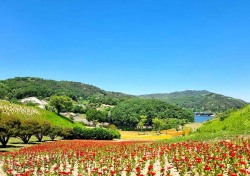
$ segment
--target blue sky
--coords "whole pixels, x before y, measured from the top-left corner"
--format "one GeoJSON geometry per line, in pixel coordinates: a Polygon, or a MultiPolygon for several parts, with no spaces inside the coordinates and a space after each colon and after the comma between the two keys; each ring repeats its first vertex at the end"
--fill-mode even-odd
{"type": "Polygon", "coordinates": [[[187,90],[207,90],[245,100],[250,102],[250,21],[250,1],[219,0],[177,0],[173,1],[161,0],[91,0],[77,0],[73,1],[63,0],[46,1],[42,0],[25,0],[21,1],[1,0],[0,11],[0,80],[20,76],[29,76],[40,77],[49,79],[77,81],[97,86],[105,90],[116,91],[133,94],[158,93],[187,90]]]}

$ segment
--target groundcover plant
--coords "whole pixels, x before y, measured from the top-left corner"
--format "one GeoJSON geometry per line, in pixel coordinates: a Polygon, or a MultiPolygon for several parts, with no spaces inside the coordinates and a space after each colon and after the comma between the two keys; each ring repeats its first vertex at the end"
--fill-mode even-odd
{"type": "Polygon", "coordinates": [[[21,149],[13,152],[1,153],[1,158],[2,172],[9,176],[30,176],[35,175],[40,176],[44,175],[53,176],[71,175],[77,176],[94,175],[92,176],[103,175],[132,175],[136,176],[167,175],[216,175],[218,176],[223,175],[238,176],[250,174],[250,138],[237,138],[224,141],[204,142],[194,141],[168,144],[159,142],[125,141],[118,142],[114,141],[92,141],[76,140],[51,142],[21,149]]]}

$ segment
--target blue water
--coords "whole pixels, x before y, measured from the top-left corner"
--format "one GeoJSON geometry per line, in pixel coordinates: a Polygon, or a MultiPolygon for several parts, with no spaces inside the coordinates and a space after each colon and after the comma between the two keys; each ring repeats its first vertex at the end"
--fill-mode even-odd
{"type": "Polygon", "coordinates": [[[211,116],[195,116],[195,122],[204,122],[208,120],[214,118],[211,116]]]}

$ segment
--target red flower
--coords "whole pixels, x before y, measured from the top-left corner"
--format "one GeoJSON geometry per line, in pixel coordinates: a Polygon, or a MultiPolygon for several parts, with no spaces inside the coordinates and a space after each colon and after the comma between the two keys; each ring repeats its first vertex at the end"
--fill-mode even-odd
{"type": "Polygon", "coordinates": [[[141,170],[139,166],[137,167],[136,168],[136,172],[140,172],[141,170]]]}
{"type": "Polygon", "coordinates": [[[207,166],[205,166],[204,170],[209,171],[213,170],[212,169],[211,167],[207,166]]]}
{"type": "Polygon", "coordinates": [[[111,176],[112,175],[115,175],[115,171],[110,171],[111,176]]]}
{"type": "Polygon", "coordinates": [[[228,154],[232,157],[235,157],[236,156],[236,152],[234,151],[230,151],[230,154],[228,154]]]}
{"type": "Polygon", "coordinates": [[[225,166],[223,163],[219,165],[220,168],[224,168],[225,166]]]}
{"type": "Polygon", "coordinates": [[[153,165],[150,164],[148,167],[149,171],[151,169],[153,169],[153,165]]]}
{"type": "Polygon", "coordinates": [[[163,168],[162,167],[160,171],[163,172],[166,170],[163,168]]]}
{"type": "Polygon", "coordinates": [[[230,176],[237,176],[237,174],[235,173],[230,173],[230,176]]]}
{"type": "Polygon", "coordinates": [[[246,174],[247,174],[247,170],[245,169],[240,169],[240,172],[246,174]]]}
{"type": "Polygon", "coordinates": [[[14,170],[10,169],[9,169],[5,172],[10,173],[14,170]]]}

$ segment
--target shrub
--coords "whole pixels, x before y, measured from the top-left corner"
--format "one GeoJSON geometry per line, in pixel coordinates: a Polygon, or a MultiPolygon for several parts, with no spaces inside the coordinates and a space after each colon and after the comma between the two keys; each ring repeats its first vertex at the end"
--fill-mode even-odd
{"type": "Polygon", "coordinates": [[[113,130],[117,130],[117,127],[113,124],[112,123],[109,127],[109,129],[113,130]]]}
{"type": "Polygon", "coordinates": [[[112,133],[113,137],[113,139],[120,139],[121,137],[121,135],[119,131],[117,130],[110,130],[112,129],[108,130],[112,133]]]}
{"type": "Polygon", "coordinates": [[[83,130],[82,128],[78,127],[74,127],[72,133],[73,131],[73,136],[78,139],[81,139],[82,138],[83,130]]]}
{"type": "Polygon", "coordinates": [[[87,139],[104,140],[111,140],[115,138],[120,138],[121,135],[120,134],[118,130],[110,130],[103,128],[86,128],[75,127],[72,131],[72,135],[64,136],[64,138],[69,139],[87,139]]]}
{"type": "Polygon", "coordinates": [[[106,129],[102,128],[95,128],[91,129],[93,137],[92,135],[92,139],[101,140],[111,140],[113,139],[113,135],[112,132],[106,129]]]}
{"type": "Polygon", "coordinates": [[[88,128],[84,128],[86,129],[83,129],[81,136],[81,139],[92,139],[93,135],[92,133],[92,129],[88,128]]]}

